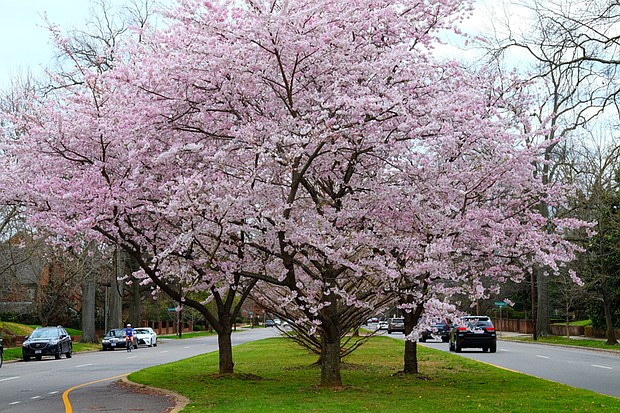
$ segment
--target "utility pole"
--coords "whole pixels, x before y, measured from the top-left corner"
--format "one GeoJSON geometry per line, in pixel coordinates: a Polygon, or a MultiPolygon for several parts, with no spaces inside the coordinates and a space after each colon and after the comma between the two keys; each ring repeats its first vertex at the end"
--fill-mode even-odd
{"type": "Polygon", "coordinates": [[[532,317],[533,337],[533,341],[537,341],[538,336],[537,335],[537,321],[536,302],[537,298],[536,297],[535,272],[534,269],[531,272],[531,303],[532,317]]]}

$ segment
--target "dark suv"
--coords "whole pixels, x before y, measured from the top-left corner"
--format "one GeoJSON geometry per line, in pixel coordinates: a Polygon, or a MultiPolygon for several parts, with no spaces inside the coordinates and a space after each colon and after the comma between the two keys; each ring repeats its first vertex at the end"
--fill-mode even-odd
{"type": "Polygon", "coordinates": [[[432,325],[430,328],[422,332],[419,341],[421,342],[425,342],[430,339],[441,339],[442,342],[448,342],[450,335],[449,326],[446,321],[442,321],[432,325]]]}
{"type": "Polygon", "coordinates": [[[402,318],[390,318],[388,322],[387,332],[390,334],[393,332],[400,332],[404,333],[405,329],[404,324],[404,319],[402,318]]]}
{"type": "Polygon", "coordinates": [[[481,348],[484,352],[489,351],[495,354],[496,350],[496,332],[490,318],[486,316],[464,316],[452,327],[449,340],[449,350],[459,352],[464,348],[481,348]]]}
{"type": "Polygon", "coordinates": [[[35,357],[37,360],[41,360],[42,356],[47,355],[53,356],[57,359],[60,359],[61,355],[65,354],[66,358],[72,358],[72,339],[63,327],[59,326],[55,327],[39,327],[34,330],[30,336],[28,336],[22,345],[22,354],[24,361],[28,361],[31,357],[35,357]]]}

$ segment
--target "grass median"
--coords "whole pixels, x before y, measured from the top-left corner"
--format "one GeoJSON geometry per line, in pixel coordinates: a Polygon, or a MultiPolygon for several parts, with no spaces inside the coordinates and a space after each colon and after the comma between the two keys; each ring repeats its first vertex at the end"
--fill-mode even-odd
{"type": "Polygon", "coordinates": [[[406,376],[397,374],[402,365],[404,343],[387,337],[375,337],[345,360],[342,375],[345,387],[337,390],[318,387],[320,367],[313,365],[317,358],[282,338],[268,339],[239,346],[234,349],[237,373],[233,376],[219,376],[217,353],[206,354],[170,364],[153,367],[131,374],[128,378],[134,382],[166,389],[182,394],[191,400],[183,412],[392,412],[528,412],[601,412],[620,411],[620,399],[562,385],[493,367],[451,354],[419,346],[420,376],[406,376]]]}
{"type": "Polygon", "coordinates": [[[506,337],[505,340],[545,344],[557,345],[586,348],[607,350],[608,351],[620,353],[620,345],[608,345],[602,340],[582,338],[569,338],[562,336],[548,336],[538,337],[536,341],[530,336],[517,336],[515,337],[506,337]]]}

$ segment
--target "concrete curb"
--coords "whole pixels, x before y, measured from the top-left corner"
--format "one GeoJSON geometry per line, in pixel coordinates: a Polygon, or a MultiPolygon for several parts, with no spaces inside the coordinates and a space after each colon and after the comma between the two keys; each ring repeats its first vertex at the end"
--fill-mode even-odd
{"type": "Polygon", "coordinates": [[[126,376],[119,380],[129,387],[133,387],[137,389],[143,390],[147,390],[155,394],[165,395],[169,397],[175,401],[174,407],[170,410],[166,410],[166,413],[178,413],[186,406],[190,403],[189,399],[177,393],[164,389],[153,387],[132,382],[127,379],[126,376]]]}

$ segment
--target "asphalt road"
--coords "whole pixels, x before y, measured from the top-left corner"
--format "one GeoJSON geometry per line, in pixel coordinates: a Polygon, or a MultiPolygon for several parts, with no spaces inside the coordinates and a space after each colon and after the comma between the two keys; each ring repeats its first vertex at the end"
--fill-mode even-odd
{"type": "MultiPolygon", "coordinates": [[[[620,397],[620,354],[609,352],[547,345],[531,343],[522,343],[499,340],[496,353],[485,353],[477,349],[465,349],[460,353],[452,353],[465,357],[515,371],[580,388],[586,389],[611,396],[620,397]]],[[[422,345],[449,352],[448,344],[437,341],[428,341],[422,345]]],[[[403,334],[392,334],[392,336],[402,338],[403,334]]]]}
{"type": "MultiPolygon", "coordinates": [[[[122,412],[134,411],[163,412],[170,404],[165,399],[147,394],[135,394],[118,387],[118,379],[132,372],[150,366],[162,364],[217,350],[217,336],[178,340],[166,339],[154,348],[142,347],[129,353],[125,351],[79,353],[70,359],[45,358],[41,361],[6,363],[0,370],[0,413],[77,412],[107,411],[122,412]],[[67,409],[63,394],[72,410],[67,409]]],[[[457,355],[519,372],[612,396],[620,397],[620,355],[606,352],[505,341],[499,341],[497,353],[484,353],[478,350],[465,350],[457,355]]],[[[260,329],[241,331],[233,334],[233,345],[279,335],[277,329],[260,329]]],[[[422,345],[448,352],[448,343],[429,341],[422,345]]],[[[395,333],[390,336],[402,340],[404,335],[395,333]]]]}
{"type": "MultiPolygon", "coordinates": [[[[27,413],[112,411],[116,412],[131,411],[162,412],[166,407],[165,400],[154,398],[148,394],[132,394],[117,387],[116,382],[122,377],[132,372],[151,366],[167,363],[217,350],[217,335],[180,340],[168,339],[161,340],[158,346],[150,348],[142,347],[131,352],[123,350],[74,353],[73,358],[56,360],[52,357],[45,357],[40,361],[5,363],[0,370],[0,413],[27,413]],[[71,409],[63,402],[63,393],[71,409]]],[[[248,342],[278,335],[278,330],[269,328],[262,328],[233,333],[233,346],[248,342]]]]}

